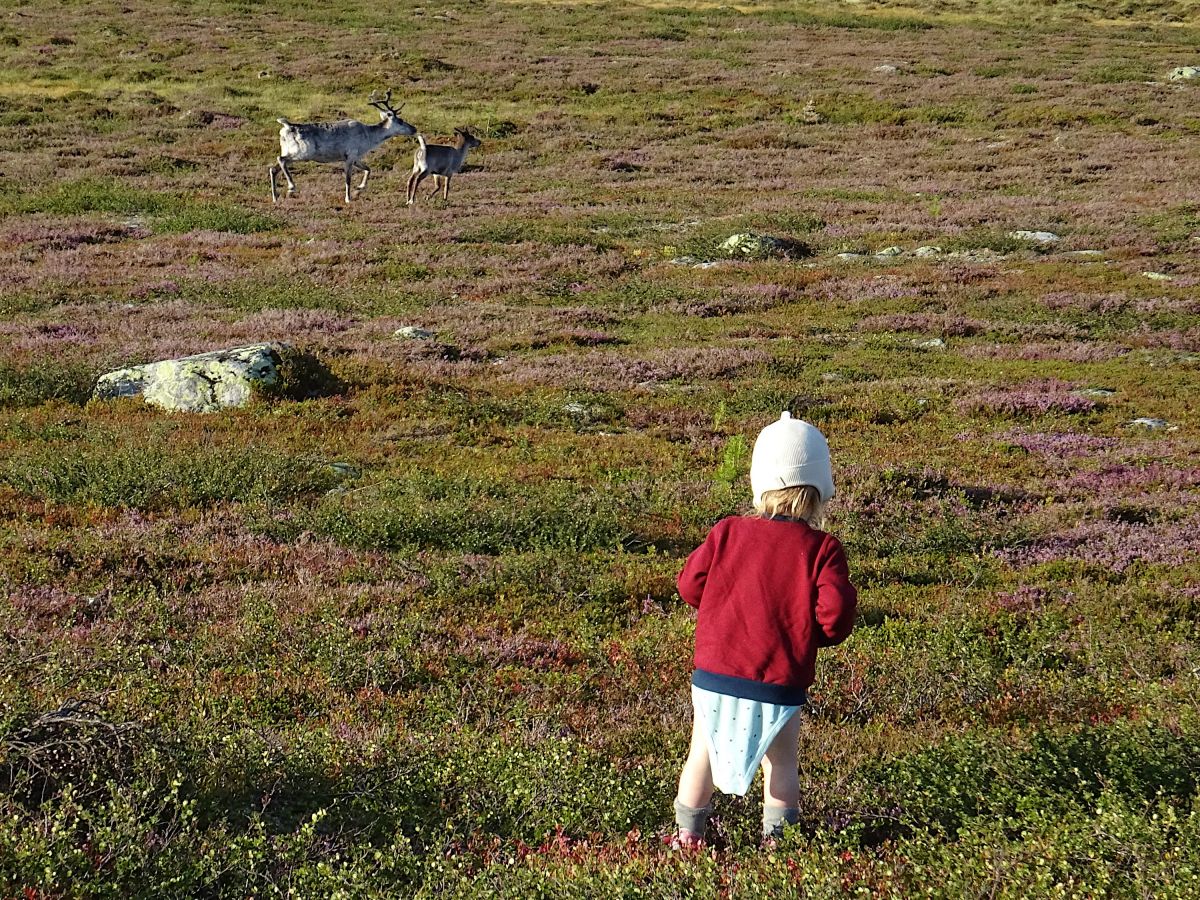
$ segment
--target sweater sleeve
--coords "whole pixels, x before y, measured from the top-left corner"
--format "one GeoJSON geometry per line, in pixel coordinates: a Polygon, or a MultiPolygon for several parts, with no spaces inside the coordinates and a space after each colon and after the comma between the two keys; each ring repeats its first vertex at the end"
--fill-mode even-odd
{"type": "Polygon", "coordinates": [[[708,573],[714,556],[713,534],[711,531],[703,543],[690,554],[677,580],[677,586],[680,596],[691,606],[699,608],[708,573]]]}
{"type": "Polygon", "coordinates": [[[848,567],[844,551],[839,541],[831,536],[827,539],[816,580],[817,599],[815,612],[818,626],[817,633],[817,646],[832,646],[840,643],[848,637],[854,625],[857,608],[857,591],[849,579],[848,567]]]}

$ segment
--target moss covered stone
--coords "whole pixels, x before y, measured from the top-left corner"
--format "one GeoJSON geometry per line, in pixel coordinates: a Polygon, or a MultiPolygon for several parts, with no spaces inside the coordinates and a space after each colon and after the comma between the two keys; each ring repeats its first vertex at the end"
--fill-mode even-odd
{"type": "Polygon", "coordinates": [[[292,350],[284,343],[272,342],[200,354],[117,370],[100,376],[93,395],[99,399],[140,396],[148,403],[171,411],[212,412],[225,408],[245,406],[256,389],[275,387],[280,381],[280,370],[284,356],[292,350]]]}

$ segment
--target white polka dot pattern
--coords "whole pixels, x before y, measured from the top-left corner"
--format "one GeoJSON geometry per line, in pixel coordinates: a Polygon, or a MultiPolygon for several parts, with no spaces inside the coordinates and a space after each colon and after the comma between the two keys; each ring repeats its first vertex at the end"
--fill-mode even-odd
{"type": "Polygon", "coordinates": [[[745,795],[766,752],[774,738],[800,707],[793,705],[782,705],[740,698],[705,690],[692,685],[692,699],[695,712],[702,724],[707,743],[714,784],[721,791],[728,794],[745,795]]]}

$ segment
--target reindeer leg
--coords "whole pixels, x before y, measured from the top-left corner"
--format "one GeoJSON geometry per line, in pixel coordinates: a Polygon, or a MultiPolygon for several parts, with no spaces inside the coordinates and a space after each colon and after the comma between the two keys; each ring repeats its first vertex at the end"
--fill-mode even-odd
{"type": "Polygon", "coordinates": [[[345,203],[351,204],[351,191],[352,175],[354,164],[352,161],[347,160],[344,167],[345,185],[345,203]]]}
{"type": "Polygon", "coordinates": [[[434,174],[434,186],[433,190],[429,196],[431,199],[435,198],[439,192],[441,184],[444,180],[444,176],[434,174]]]}
{"type": "Polygon", "coordinates": [[[415,171],[409,180],[410,189],[409,194],[408,204],[411,205],[415,202],[417,189],[422,180],[429,174],[427,169],[419,172],[415,171]]]}
{"type": "Polygon", "coordinates": [[[448,196],[448,190],[451,176],[448,175],[443,177],[442,184],[442,199],[444,203],[447,202],[448,196]]]}
{"type": "Polygon", "coordinates": [[[364,173],[363,177],[358,189],[361,192],[367,185],[367,183],[371,169],[360,162],[356,162],[354,165],[364,173]]]}
{"type": "Polygon", "coordinates": [[[284,157],[280,156],[277,161],[279,168],[283,173],[288,185],[287,192],[288,195],[295,195],[297,191],[294,181],[287,167],[284,157]]]}
{"type": "Polygon", "coordinates": [[[273,165],[269,167],[269,174],[272,203],[277,203],[278,199],[276,181],[276,175],[277,167],[273,165]]]}

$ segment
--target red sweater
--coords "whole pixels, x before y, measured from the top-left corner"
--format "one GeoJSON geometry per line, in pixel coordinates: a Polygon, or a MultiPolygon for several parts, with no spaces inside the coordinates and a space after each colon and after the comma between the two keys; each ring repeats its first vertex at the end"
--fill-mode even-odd
{"type": "MultiPolygon", "coordinates": [[[[817,648],[841,643],[850,634],[856,617],[857,591],[850,582],[844,551],[838,539],[799,520],[731,516],[717,523],[700,546],[688,558],[676,584],[683,599],[698,610],[694,664],[702,672],[803,691],[813,682],[817,648]]],[[[752,699],[775,699],[751,690],[752,699]]],[[[724,692],[746,695],[735,688],[724,692]]]]}

